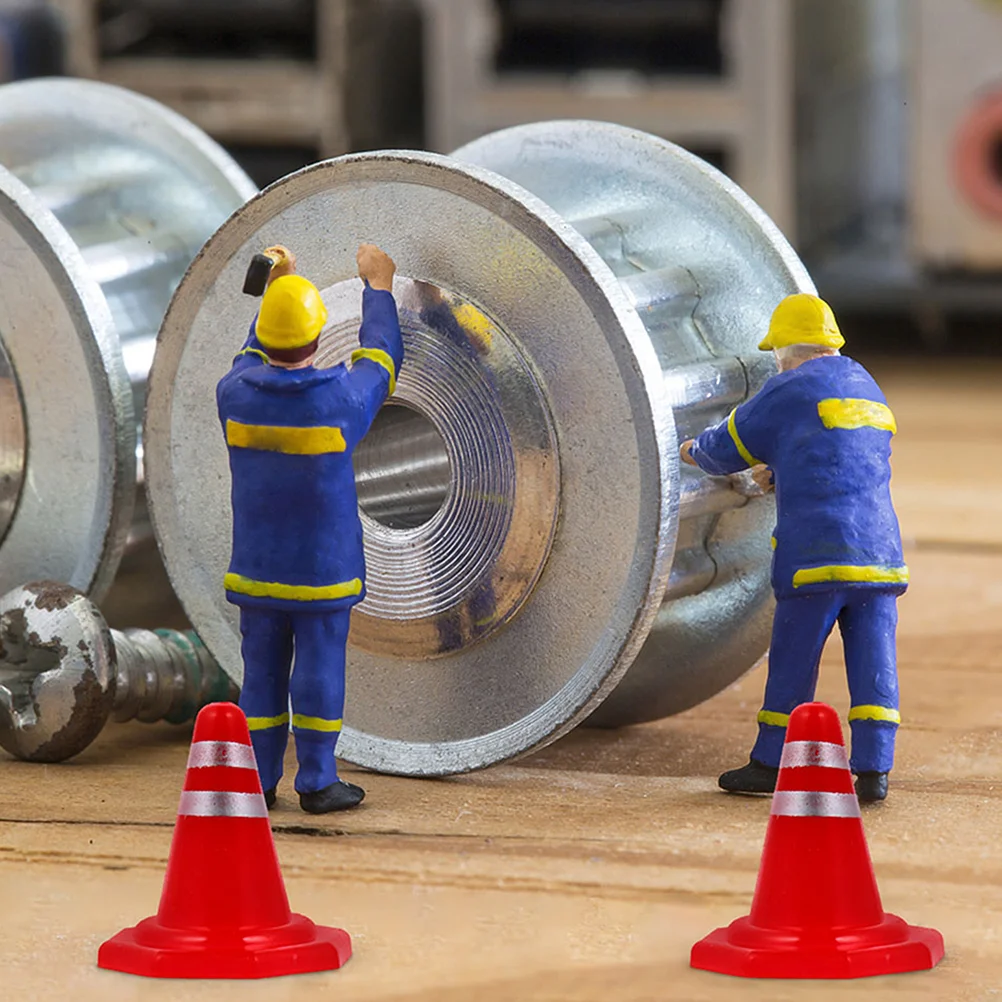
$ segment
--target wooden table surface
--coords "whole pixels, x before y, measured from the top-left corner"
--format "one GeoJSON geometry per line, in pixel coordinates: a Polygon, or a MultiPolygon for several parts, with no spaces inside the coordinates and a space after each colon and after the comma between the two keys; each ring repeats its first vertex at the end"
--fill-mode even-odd
{"type": "MultiPolygon", "coordinates": [[[[302,814],[287,793],[271,818],[291,904],[320,923],[344,925],[354,937],[355,956],[343,971],[255,982],[153,981],[96,969],[97,947],[106,937],[156,911],[191,729],[133,724],[107,728],[97,743],[72,763],[50,767],[0,761],[0,1000],[294,999],[579,1002],[670,999],[989,999],[1002,990],[1002,363],[874,363],[898,420],[894,488],[914,584],[900,604],[899,650],[903,723],[889,801],[864,809],[864,822],[886,910],[943,931],[948,955],[935,971],[850,982],[747,981],[690,970],[687,951],[697,938],[749,910],[768,813],[769,799],[726,796],[716,790],[715,775],[746,760],[765,676],[761,667],[709,702],[671,720],[612,732],[581,729],[530,758],[467,776],[429,782],[363,774],[369,798],[357,812],[317,818],[302,814]]],[[[848,707],[838,639],[825,652],[819,696],[844,711],[848,707]]]]}

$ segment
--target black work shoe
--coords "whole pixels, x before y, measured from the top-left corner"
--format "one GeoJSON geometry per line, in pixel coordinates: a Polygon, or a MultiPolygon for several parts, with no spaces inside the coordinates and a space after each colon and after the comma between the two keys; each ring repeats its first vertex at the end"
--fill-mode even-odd
{"type": "Polygon", "coordinates": [[[884,800],[888,792],[888,773],[884,772],[867,771],[858,773],[855,783],[856,796],[860,802],[871,802],[884,800]]]}
{"type": "Polygon", "coordinates": [[[308,813],[319,814],[348,809],[357,806],[363,799],[366,793],[361,787],[340,780],[318,791],[303,792],[299,794],[301,808],[308,813]]]}
{"type": "Polygon", "coordinates": [[[277,797],[277,788],[272,788],[264,791],[264,797],[266,805],[269,810],[276,805],[277,797]]]}
{"type": "Polygon", "coordinates": [[[779,769],[768,766],[752,758],[746,765],[738,769],[727,771],[720,775],[718,782],[721,789],[730,792],[757,793],[773,793],[776,785],[779,769]]]}

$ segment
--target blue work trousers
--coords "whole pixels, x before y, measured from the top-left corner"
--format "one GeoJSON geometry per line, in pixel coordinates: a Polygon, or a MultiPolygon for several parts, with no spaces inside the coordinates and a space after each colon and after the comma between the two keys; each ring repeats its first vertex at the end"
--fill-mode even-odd
{"type": "Polygon", "coordinates": [[[299,766],[295,783],[296,792],[310,792],[323,789],[338,780],[335,750],[341,727],[345,695],[345,651],[350,620],[350,608],[329,613],[296,613],[244,607],[240,617],[244,678],[239,704],[247,717],[263,789],[274,789],[281,777],[289,727],[289,698],[291,694],[292,723],[299,766]]]}
{"type": "Polygon", "coordinates": [[[892,769],[898,719],[898,688],[896,666],[897,597],[901,589],[848,588],[777,600],[763,709],[759,717],[759,734],[751,757],[773,767],[779,766],[786,729],[784,720],[796,706],[814,699],[820,657],[826,640],[837,620],[842,634],[851,706],[849,717],[852,737],[850,764],[853,772],[888,772],[892,769]]]}

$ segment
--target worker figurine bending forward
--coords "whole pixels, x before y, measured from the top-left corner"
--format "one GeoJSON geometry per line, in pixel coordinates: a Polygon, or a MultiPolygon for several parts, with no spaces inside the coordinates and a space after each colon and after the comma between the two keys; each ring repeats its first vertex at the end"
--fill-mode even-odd
{"type": "Polygon", "coordinates": [[[228,445],[232,483],[233,537],[231,562],[225,580],[227,599],[240,607],[244,676],[240,705],[247,717],[266,802],[273,807],[288,738],[290,694],[298,769],[295,784],[303,810],[317,814],[354,807],[365,797],[361,787],[339,780],[334,752],[341,728],[345,694],[345,654],[351,608],[365,597],[362,535],[351,455],[395,385],[404,354],[393,292],[394,261],[373,245],[360,246],[357,271],[364,282],[360,344],[348,365],[316,369],[313,364],[327,313],[317,288],[295,272],[295,258],[283,247],[270,248],[265,253],[273,262],[259,312],[244,346],[217,388],[218,411],[228,445]]]}
{"type": "Polygon", "coordinates": [[[777,598],[763,710],[758,715],[759,732],[748,765],[722,774],[718,783],[726,791],[773,792],[789,716],[797,705],[813,700],[823,646],[837,620],[842,634],[850,694],[851,764],[860,801],[885,799],[899,718],[896,652],[897,597],[905,591],[909,575],[903,561],[899,527],[890,497],[890,450],[896,423],[877,384],[860,364],[838,353],[844,342],[830,307],[816,296],[800,294],[787,297],[776,309],[760,349],[774,351],[779,370],[756,395],[736,409],[724,422],[680,446],[683,460],[717,476],[765,465],[754,473],[758,482],[775,483],[778,520],[773,541],[772,583],[777,598]]]}

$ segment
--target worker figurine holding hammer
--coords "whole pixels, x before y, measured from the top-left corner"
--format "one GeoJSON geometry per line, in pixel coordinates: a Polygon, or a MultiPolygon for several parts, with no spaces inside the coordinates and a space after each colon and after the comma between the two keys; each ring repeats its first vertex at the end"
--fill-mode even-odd
{"type": "Polygon", "coordinates": [[[364,554],[351,454],[394,388],[404,354],[392,284],[396,265],[374,245],[361,245],[357,254],[358,272],[364,283],[359,346],[348,365],[316,369],[313,364],[327,312],[317,287],[295,273],[295,258],[285,247],[273,247],[253,260],[244,290],[264,297],[246,342],[217,388],[218,410],[229,451],[233,517],[232,559],[224,581],[228,600],[240,607],[244,679],[239,703],[247,718],[266,802],[273,807],[288,738],[290,695],[298,769],[295,784],[303,810],[317,814],[354,807],[365,797],[362,788],[338,779],[335,755],[345,700],[345,656],[351,608],[365,597],[364,554]]]}
{"type": "Polygon", "coordinates": [[[772,792],[775,787],[789,714],[799,704],[813,700],[822,648],[837,620],[842,634],[851,700],[852,768],[860,801],[878,801],[886,797],[899,717],[895,640],[898,596],[905,591],[909,575],[903,561],[899,528],[889,491],[891,439],[897,424],[878,386],[862,366],[839,352],[844,342],[830,307],[815,295],[799,294],[785,298],[774,311],[768,334],[758,347],[775,352],[779,372],[722,423],[681,445],[681,459],[713,475],[726,475],[750,468],[761,486],[775,486],[778,507],[771,581],[777,598],[763,710],[758,715],[759,732],[748,765],[722,774],[718,782],[725,791],[772,792]]]}

